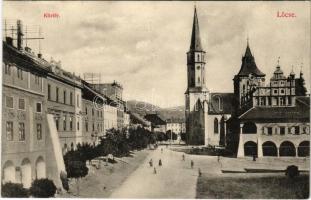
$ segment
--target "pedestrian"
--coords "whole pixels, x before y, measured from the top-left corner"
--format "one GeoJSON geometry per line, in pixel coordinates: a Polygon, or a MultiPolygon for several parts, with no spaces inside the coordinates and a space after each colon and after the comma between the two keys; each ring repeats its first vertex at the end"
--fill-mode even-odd
{"type": "Polygon", "coordinates": [[[253,157],[253,161],[256,161],[256,156],[254,152],[253,157]]]}
{"type": "Polygon", "coordinates": [[[193,160],[191,160],[191,168],[193,168],[194,164],[193,160]]]}
{"type": "Polygon", "coordinates": [[[151,158],[149,162],[150,167],[154,166],[153,165],[153,162],[151,158]]]}
{"type": "Polygon", "coordinates": [[[199,177],[201,177],[202,173],[199,167],[198,172],[199,177]]]}
{"type": "Polygon", "coordinates": [[[220,161],[220,155],[218,155],[217,160],[219,164],[220,161]]]}
{"type": "Polygon", "coordinates": [[[160,158],[159,161],[159,166],[162,166],[162,162],[160,158]]]}
{"type": "Polygon", "coordinates": [[[185,155],[183,153],[182,158],[182,160],[185,161],[185,155]]]}
{"type": "Polygon", "coordinates": [[[154,174],[157,174],[156,168],[154,166],[154,174]]]}
{"type": "Polygon", "coordinates": [[[163,153],[163,148],[161,148],[161,153],[163,153]]]}

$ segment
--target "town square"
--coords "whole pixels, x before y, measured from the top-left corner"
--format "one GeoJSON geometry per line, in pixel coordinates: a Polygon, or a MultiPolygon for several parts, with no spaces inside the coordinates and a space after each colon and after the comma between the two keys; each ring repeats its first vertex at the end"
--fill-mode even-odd
{"type": "Polygon", "coordinates": [[[2,25],[2,83],[1,196],[21,198],[70,198],[217,199],[309,199],[310,138],[310,3],[302,1],[292,2],[270,2],[160,1],[4,1],[2,25]]]}

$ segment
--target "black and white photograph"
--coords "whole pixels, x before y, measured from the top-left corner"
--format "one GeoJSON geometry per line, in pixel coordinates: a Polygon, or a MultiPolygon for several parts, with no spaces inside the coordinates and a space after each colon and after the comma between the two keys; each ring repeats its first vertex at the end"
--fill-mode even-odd
{"type": "Polygon", "coordinates": [[[310,194],[310,65],[311,59],[310,42],[311,6],[310,1],[47,1],[17,1],[3,0],[2,5],[2,51],[1,164],[1,198],[66,198],[159,199],[308,199],[310,194]]]}

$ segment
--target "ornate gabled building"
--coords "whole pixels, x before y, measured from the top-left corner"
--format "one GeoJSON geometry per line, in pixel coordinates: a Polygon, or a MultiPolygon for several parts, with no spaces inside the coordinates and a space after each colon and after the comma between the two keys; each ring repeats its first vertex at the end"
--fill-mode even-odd
{"type": "MultiPolygon", "coordinates": [[[[309,156],[310,112],[310,98],[306,96],[298,96],[295,91],[297,87],[296,84],[295,73],[292,71],[287,78],[284,74],[278,60],[278,63],[269,83],[266,86],[263,78],[259,83],[252,75],[251,69],[248,77],[245,81],[247,90],[242,92],[239,107],[238,116],[240,127],[239,145],[237,155],[238,157],[249,156],[256,156],[260,157],[265,156],[309,156]]],[[[241,95],[237,89],[235,96],[241,95]]],[[[235,84],[240,85],[243,80],[241,80],[235,84]]]]}

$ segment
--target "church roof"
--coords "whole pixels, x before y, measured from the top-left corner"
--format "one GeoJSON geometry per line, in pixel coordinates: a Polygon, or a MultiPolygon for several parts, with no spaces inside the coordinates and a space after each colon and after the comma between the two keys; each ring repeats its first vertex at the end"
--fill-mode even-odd
{"type": "Polygon", "coordinates": [[[208,113],[211,114],[231,114],[233,110],[234,94],[232,93],[210,93],[210,100],[208,113]]]}
{"type": "Polygon", "coordinates": [[[191,41],[190,50],[195,51],[203,51],[201,44],[200,34],[199,27],[198,19],[196,9],[195,7],[194,12],[193,25],[192,30],[191,41]]]}
{"type": "Polygon", "coordinates": [[[299,97],[296,97],[296,105],[291,107],[254,107],[247,111],[239,117],[241,121],[266,122],[269,123],[279,123],[283,122],[287,123],[292,122],[292,123],[299,122],[309,122],[310,120],[310,97],[301,96],[297,96],[299,97]]]}
{"type": "Polygon", "coordinates": [[[256,76],[265,76],[265,74],[260,71],[257,66],[255,62],[255,60],[252,54],[248,42],[247,45],[246,49],[245,54],[242,59],[242,64],[239,73],[238,72],[237,76],[249,76],[249,74],[252,74],[256,76]]]}

